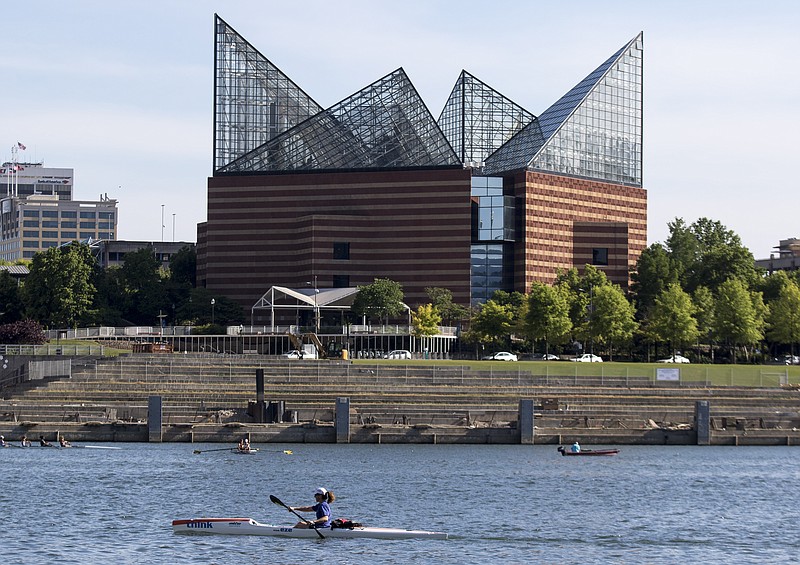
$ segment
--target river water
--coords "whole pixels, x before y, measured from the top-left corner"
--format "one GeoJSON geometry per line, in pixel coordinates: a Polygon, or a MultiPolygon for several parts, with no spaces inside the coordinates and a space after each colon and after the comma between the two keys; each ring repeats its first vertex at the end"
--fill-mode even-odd
{"type": "Polygon", "coordinates": [[[250,564],[279,563],[382,564],[541,563],[568,564],[783,563],[800,562],[800,447],[747,447],[623,446],[618,457],[561,457],[553,446],[509,446],[261,444],[259,454],[244,457],[220,450],[195,454],[192,450],[221,449],[221,444],[96,444],[120,449],[87,449],[9,448],[0,450],[0,521],[0,557],[5,564],[95,563],[100,564],[250,564]],[[347,517],[367,525],[446,531],[450,540],[313,540],[254,537],[175,535],[170,528],[172,519],[200,517],[251,517],[265,524],[294,524],[296,517],[268,501],[271,493],[290,505],[312,504],[315,487],[324,486],[337,493],[333,517],[347,517]]]}

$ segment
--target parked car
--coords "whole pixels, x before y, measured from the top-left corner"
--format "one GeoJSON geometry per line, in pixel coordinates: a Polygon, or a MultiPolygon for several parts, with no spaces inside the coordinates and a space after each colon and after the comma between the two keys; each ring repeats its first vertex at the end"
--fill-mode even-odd
{"type": "Polygon", "coordinates": [[[576,357],[572,358],[571,357],[571,361],[578,362],[603,362],[603,359],[599,356],[589,353],[576,357]]]}
{"type": "Polygon", "coordinates": [[[788,354],[784,356],[784,363],[787,365],[795,365],[800,364],[800,356],[788,354]]]}
{"type": "Polygon", "coordinates": [[[410,351],[406,350],[392,350],[383,357],[389,359],[411,359],[412,355],[410,351]]]}
{"type": "Polygon", "coordinates": [[[512,361],[518,361],[517,355],[507,352],[497,352],[482,359],[487,360],[512,361]]]}
{"type": "Polygon", "coordinates": [[[546,353],[548,354],[535,354],[532,356],[532,360],[551,361],[556,361],[560,360],[560,357],[554,354],[546,353]]]}
{"type": "Polygon", "coordinates": [[[290,359],[316,359],[317,357],[316,353],[312,352],[295,350],[292,350],[283,354],[283,357],[290,359]]]}
{"type": "Polygon", "coordinates": [[[658,360],[655,362],[660,363],[690,363],[690,360],[687,358],[677,354],[665,359],[658,360]]]}

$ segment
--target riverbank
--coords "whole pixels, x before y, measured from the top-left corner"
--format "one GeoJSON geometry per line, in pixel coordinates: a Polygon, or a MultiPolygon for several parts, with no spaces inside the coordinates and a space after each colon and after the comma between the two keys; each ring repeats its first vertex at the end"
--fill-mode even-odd
{"type": "MultiPolygon", "coordinates": [[[[162,441],[180,443],[216,443],[233,445],[246,436],[254,444],[266,443],[283,444],[311,443],[328,444],[337,443],[335,427],[329,422],[296,424],[184,424],[166,425],[162,427],[162,441]]],[[[349,443],[378,444],[520,444],[520,433],[513,426],[493,427],[449,426],[439,425],[367,425],[351,428],[349,443]]],[[[7,442],[18,444],[23,435],[33,442],[41,436],[54,444],[61,435],[73,443],[124,442],[149,442],[148,424],[119,422],[109,423],[90,422],[82,424],[72,422],[50,423],[25,422],[21,423],[0,422],[0,432],[7,442]]],[[[585,445],[697,445],[697,435],[693,429],[594,429],[536,428],[533,444],[554,445],[568,444],[577,441],[585,445]]],[[[727,446],[800,446],[800,430],[760,429],[713,430],[710,437],[710,445],[727,446]]]]}

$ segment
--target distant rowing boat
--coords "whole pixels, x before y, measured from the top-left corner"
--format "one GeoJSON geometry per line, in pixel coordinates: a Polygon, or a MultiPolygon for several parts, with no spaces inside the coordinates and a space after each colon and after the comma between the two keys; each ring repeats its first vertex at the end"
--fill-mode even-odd
{"type": "MultiPolygon", "coordinates": [[[[189,534],[246,535],[317,539],[319,536],[316,530],[307,528],[295,528],[287,526],[277,526],[259,523],[251,518],[202,518],[198,519],[172,520],[173,533],[189,534]]],[[[325,528],[319,530],[323,537],[342,538],[404,539],[424,538],[431,539],[447,539],[448,533],[417,530],[410,530],[391,528],[365,527],[356,527],[352,528],[325,528]]]]}
{"type": "Polygon", "coordinates": [[[566,450],[563,446],[559,446],[558,449],[562,456],[610,456],[618,454],[620,450],[618,449],[602,449],[596,450],[586,449],[582,449],[578,452],[574,452],[566,450]]]}
{"type": "Polygon", "coordinates": [[[238,448],[231,448],[231,452],[241,455],[251,455],[256,453],[260,450],[257,448],[240,449],[238,448]]]}

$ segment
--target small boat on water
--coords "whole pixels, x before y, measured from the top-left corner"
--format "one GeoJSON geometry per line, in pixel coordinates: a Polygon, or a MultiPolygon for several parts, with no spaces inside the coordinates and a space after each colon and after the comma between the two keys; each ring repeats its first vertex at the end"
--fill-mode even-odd
{"type": "Polygon", "coordinates": [[[438,539],[447,539],[448,533],[416,530],[359,526],[351,528],[324,528],[319,530],[262,524],[251,518],[201,518],[195,519],[172,520],[173,533],[189,534],[250,535],[316,539],[321,537],[330,538],[412,539],[417,538],[438,539]]]}
{"type": "Polygon", "coordinates": [[[559,446],[558,449],[562,456],[610,456],[618,454],[620,450],[618,449],[600,449],[596,450],[588,449],[582,449],[577,452],[570,451],[566,449],[562,446],[559,446]]]}
{"type": "Polygon", "coordinates": [[[231,448],[231,452],[241,455],[251,455],[256,453],[260,450],[257,448],[248,448],[244,449],[236,448],[231,448]]]}

